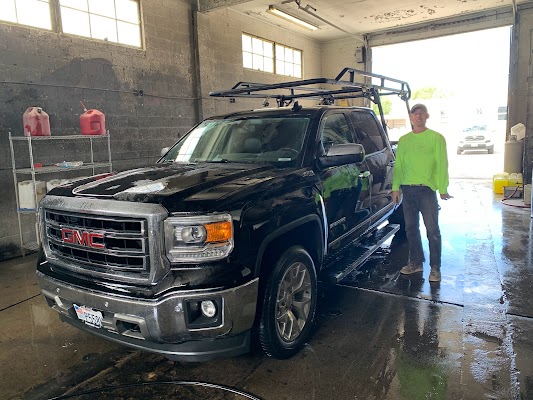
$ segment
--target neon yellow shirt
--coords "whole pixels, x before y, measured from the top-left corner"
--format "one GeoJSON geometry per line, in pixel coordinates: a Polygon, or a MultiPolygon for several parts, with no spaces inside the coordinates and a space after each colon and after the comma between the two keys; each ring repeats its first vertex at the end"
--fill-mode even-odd
{"type": "Polygon", "coordinates": [[[424,131],[419,133],[410,132],[400,138],[396,154],[396,160],[393,180],[392,191],[398,191],[401,185],[407,185],[422,184],[427,186],[434,190],[438,190],[440,194],[445,194],[449,185],[447,151],[446,148],[446,141],[443,135],[430,129],[424,131]]]}

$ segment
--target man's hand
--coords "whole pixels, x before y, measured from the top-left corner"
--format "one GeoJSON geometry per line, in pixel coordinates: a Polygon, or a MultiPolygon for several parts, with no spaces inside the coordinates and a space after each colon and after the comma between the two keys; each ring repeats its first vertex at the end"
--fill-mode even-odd
{"type": "Polygon", "coordinates": [[[400,191],[393,191],[392,194],[392,200],[394,204],[399,204],[400,200],[400,191]]]}
{"type": "Polygon", "coordinates": [[[443,193],[439,195],[442,200],[447,200],[452,198],[454,197],[447,193],[443,193]]]}

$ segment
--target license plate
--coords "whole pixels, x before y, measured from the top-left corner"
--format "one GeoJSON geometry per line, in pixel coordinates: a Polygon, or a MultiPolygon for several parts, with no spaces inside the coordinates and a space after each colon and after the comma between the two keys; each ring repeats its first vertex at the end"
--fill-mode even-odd
{"type": "Polygon", "coordinates": [[[469,146],[474,147],[478,147],[478,144],[472,144],[469,146]]]}
{"type": "Polygon", "coordinates": [[[103,316],[101,312],[86,306],[80,306],[73,304],[76,314],[78,319],[82,321],[86,324],[93,327],[98,328],[102,328],[102,322],[103,316]]]}

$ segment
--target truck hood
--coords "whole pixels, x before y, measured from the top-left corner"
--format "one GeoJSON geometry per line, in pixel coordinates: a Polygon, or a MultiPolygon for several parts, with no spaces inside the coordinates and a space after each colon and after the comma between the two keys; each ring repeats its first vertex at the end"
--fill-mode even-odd
{"type": "MultiPolygon", "coordinates": [[[[238,197],[246,197],[267,182],[275,187],[283,184],[285,186],[295,171],[293,168],[276,168],[270,165],[206,163],[202,164],[159,164],[148,167],[126,171],[99,179],[95,176],[89,181],[85,180],[56,188],[50,193],[56,195],[112,199],[126,201],[160,203],[170,210],[178,208],[184,211],[194,211],[189,207],[183,207],[183,203],[194,203],[198,206],[202,203],[206,202],[218,204],[223,200],[238,197]]],[[[292,179],[298,179],[296,175],[292,179]]]]}

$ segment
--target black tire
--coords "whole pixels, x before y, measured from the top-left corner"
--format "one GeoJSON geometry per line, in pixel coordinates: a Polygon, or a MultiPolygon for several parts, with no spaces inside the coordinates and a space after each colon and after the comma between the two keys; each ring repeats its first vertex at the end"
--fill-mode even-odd
{"type": "Polygon", "coordinates": [[[494,149],[495,148],[491,147],[489,148],[488,149],[488,154],[493,154],[494,153],[494,149]]]}
{"type": "Polygon", "coordinates": [[[264,351],[268,356],[279,359],[286,359],[297,353],[305,344],[311,334],[316,311],[317,297],[317,280],[314,262],[306,250],[300,246],[293,246],[284,252],[277,260],[273,270],[267,279],[259,326],[259,340],[264,351]]]}
{"type": "Polygon", "coordinates": [[[462,154],[462,149],[457,148],[459,149],[457,149],[457,154],[460,155],[462,154]]]}

